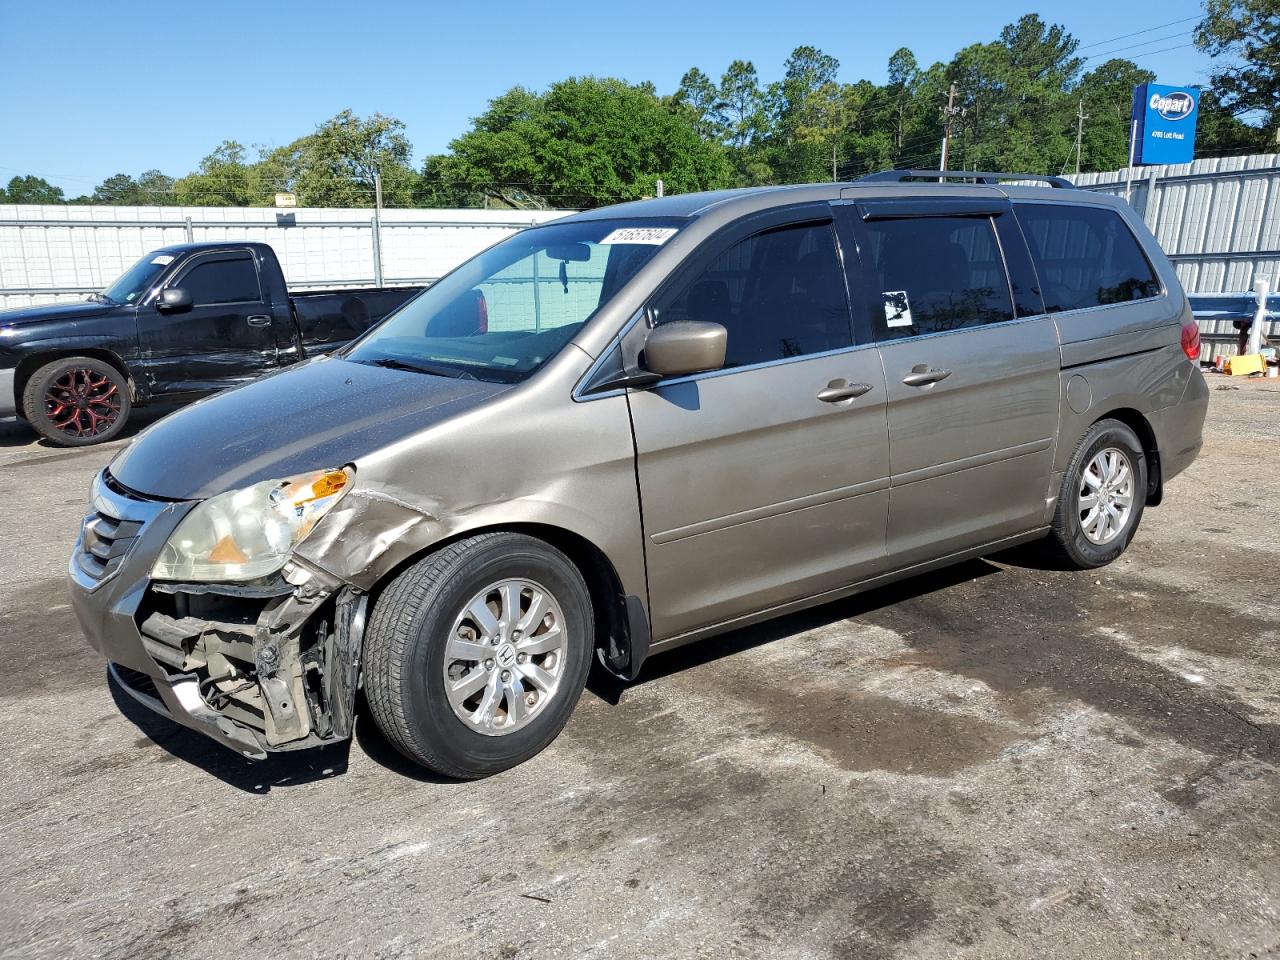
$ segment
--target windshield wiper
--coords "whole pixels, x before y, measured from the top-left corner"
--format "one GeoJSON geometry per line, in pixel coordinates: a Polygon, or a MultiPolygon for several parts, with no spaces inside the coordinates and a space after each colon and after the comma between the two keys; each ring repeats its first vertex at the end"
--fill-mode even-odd
{"type": "Polygon", "coordinates": [[[375,365],[386,368],[403,370],[458,379],[477,379],[468,371],[441,365],[435,365],[418,361],[411,361],[390,357],[385,357],[370,361],[375,365]]]}

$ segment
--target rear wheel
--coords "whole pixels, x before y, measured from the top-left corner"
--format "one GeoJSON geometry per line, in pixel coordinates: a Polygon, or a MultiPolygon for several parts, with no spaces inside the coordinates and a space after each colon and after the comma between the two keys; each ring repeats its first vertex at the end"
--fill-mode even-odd
{"type": "Polygon", "coordinates": [[[1066,471],[1059,494],[1049,542],[1060,559],[1079,569],[1090,569],[1109,564],[1124,552],[1136,531],[1145,506],[1148,477],[1146,457],[1142,444],[1132,429],[1120,421],[1105,419],[1093,425],[1079,444],[1066,471]]]}
{"type": "Polygon", "coordinates": [[[60,446],[83,446],[104,442],[116,436],[124,427],[131,410],[127,379],[118,369],[102,360],[89,357],[71,357],[54,361],[41,367],[28,379],[23,392],[23,412],[27,420],[42,437],[60,446]]]}
{"type": "Polygon", "coordinates": [[[505,770],[537,754],[555,738],[569,718],[585,685],[594,633],[590,597],[581,574],[567,557],[546,543],[519,533],[494,533],[468,538],[430,555],[395,578],[376,603],[365,640],[364,690],[376,723],[394,746],[409,758],[447,777],[478,778],[505,770]]]}

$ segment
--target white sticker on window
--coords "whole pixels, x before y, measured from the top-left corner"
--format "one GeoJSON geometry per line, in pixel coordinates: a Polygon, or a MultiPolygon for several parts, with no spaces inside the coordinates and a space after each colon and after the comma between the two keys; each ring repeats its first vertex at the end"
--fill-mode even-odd
{"type": "Polygon", "coordinates": [[[645,228],[633,227],[616,229],[599,241],[601,245],[639,244],[646,245],[662,245],[678,231],[674,228],[645,228]]]}
{"type": "Polygon", "coordinates": [[[911,327],[913,323],[906,291],[883,291],[886,326],[890,328],[911,327]]]}
{"type": "Polygon", "coordinates": [[[170,255],[158,255],[152,259],[151,263],[157,265],[167,265],[173,262],[174,257],[170,255]]]}

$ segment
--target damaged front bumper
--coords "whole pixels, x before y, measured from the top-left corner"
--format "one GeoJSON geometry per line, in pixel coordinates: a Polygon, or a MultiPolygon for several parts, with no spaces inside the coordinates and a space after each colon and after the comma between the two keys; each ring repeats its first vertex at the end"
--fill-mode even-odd
{"type": "Polygon", "coordinates": [[[292,560],[276,575],[246,584],[186,584],[151,581],[150,570],[159,551],[194,503],[148,499],[119,487],[105,471],[95,480],[92,512],[86,518],[72,555],[69,571],[73,607],[89,643],[110,661],[112,676],[140,703],[245,755],[261,759],[268,752],[317,746],[351,737],[367,597],[362,591],[301,559],[292,560]]]}

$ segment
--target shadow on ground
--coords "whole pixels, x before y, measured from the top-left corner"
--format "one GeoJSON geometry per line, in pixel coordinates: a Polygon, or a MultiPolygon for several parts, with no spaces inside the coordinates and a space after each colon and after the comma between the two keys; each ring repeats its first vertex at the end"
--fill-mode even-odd
{"type": "MultiPolygon", "coordinates": [[[[41,437],[22,418],[0,419],[0,449],[29,447],[32,452],[43,451],[63,451],[62,457],[78,456],[82,450],[92,450],[93,446],[71,448],[55,444],[41,437]]],[[[156,421],[179,409],[182,405],[170,403],[157,403],[134,409],[125,427],[110,443],[128,440],[156,421]]],[[[54,457],[40,457],[23,463],[48,463],[54,457]]]]}
{"type": "Polygon", "coordinates": [[[153,712],[132,698],[108,675],[108,682],[113,700],[123,715],[136,726],[148,741],[180,760],[200,769],[235,788],[253,794],[265,794],[277,789],[306,784],[342,775],[347,771],[350,743],[346,742],[323,748],[273,754],[260,761],[246,758],[202,735],[153,712]]]}

